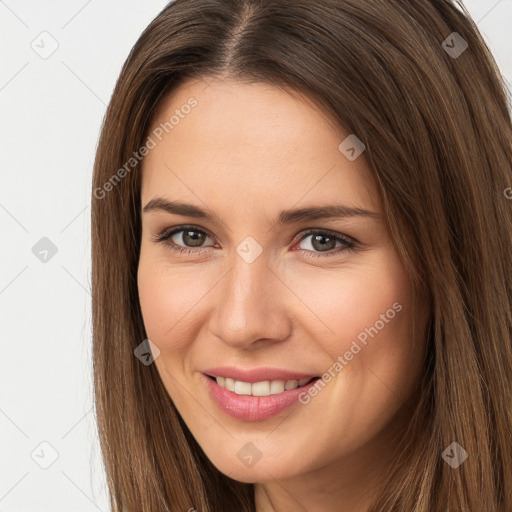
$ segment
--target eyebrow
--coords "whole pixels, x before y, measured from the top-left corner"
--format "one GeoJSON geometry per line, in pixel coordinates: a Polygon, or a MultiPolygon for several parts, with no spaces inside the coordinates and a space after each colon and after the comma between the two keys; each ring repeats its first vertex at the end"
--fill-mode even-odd
{"type": "MultiPolygon", "coordinates": [[[[281,211],[278,217],[278,224],[289,224],[305,220],[325,219],[355,217],[357,216],[380,219],[382,214],[361,208],[339,204],[334,205],[324,205],[285,210],[281,211]]],[[[169,213],[197,218],[206,219],[214,223],[222,224],[221,219],[209,209],[203,209],[197,206],[187,203],[170,201],[160,197],[155,197],[148,202],[143,209],[144,213],[155,211],[163,211],[169,213]]]]}

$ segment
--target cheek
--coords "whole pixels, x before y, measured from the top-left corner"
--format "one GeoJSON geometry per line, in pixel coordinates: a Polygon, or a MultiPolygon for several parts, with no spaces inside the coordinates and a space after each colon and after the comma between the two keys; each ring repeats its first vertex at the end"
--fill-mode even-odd
{"type": "MultiPolygon", "coordinates": [[[[327,439],[339,439],[340,446],[351,447],[367,442],[389,423],[410,394],[421,372],[424,346],[419,342],[421,325],[415,326],[418,330],[418,343],[416,348],[413,343],[411,291],[409,279],[398,257],[391,251],[382,251],[367,258],[360,268],[346,266],[342,272],[330,274],[315,280],[302,274],[303,286],[298,293],[304,298],[314,315],[308,313],[302,317],[302,328],[308,330],[308,339],[315,340],[326,364],[323,379],[326,383],[324,390],[320,389],[317,396],[311,396],[311,410],[332,410],[332,417],[324,423],[327,439]]],[[[330,448],[326,448],[325,458],[330,458],[330,448]]]]}
{"type": "Polygon", "coordinates": [[[303,298],[309,309],[300,321],[311,339],[316,339],[325,355],[326,366],[331,367],[337,360],[341,365],[344,376],[341,381],[361,399],[366,392],[369,401],[374,400],[383,389],[390,388],[397,396],[406,395],[420,370],[422,358],[421,346],[413,346],[411,290],[409,278],[396,253],[390,248],[368,256],[360,267],[348,265],[341,272],[331,272],[310,277],[303,273],[295,281],[297,295],[303,298]]]}
{"type": "Polygon", "coordinates": [[[377,330],[383,331],[396,327],[402,317],[407,317],[411,291],[408,278],[403,267],[394,254],[387,251],[380,251],[367,257],[362,265],[351,264],[339,269],[340,271],[311,269],[296,276],[292,286],[311,314],[302,315],[302,319],[311,318],[308,323],[316,332],[316,338],[332,339],[335,347],[344,348],[340,342],[354,339],[361,333],[360,339],[364,342],[364,333],[377,322],[377,330]]]}
{"type": "Polygon", "coordinates": [[[147,337],[160,349],[160,356],[155,360],[155,364],[167,391],[181,411],[186,411],[189,405],[189,395],[183,392],[183,384],[191,354],[192,340],[196,339],[201,324],[198,308],[201,298],[207,292],[189,276],[193,273],[180,268],[173,268],[153,254],[149,257],[142,251],[137,275],[139,300],[147,337]]]}
{"type": "Polygon", "coordinates": [[[161,351],[173,351],[185,348],[185,341],[188,337],[180,335],[185,327],[189,333],[193,328],[194,315],[198,315],[195,306],[206,292],[206,284],[196,280],[192,277],[194,271],[188,271],[181,268],[172,268],[165,261],[161,261],[153,255],[149,256],[142,251],[138,269],[138,285],[139,299],[144,323],[148,337],[158,345],[161,351]]]}

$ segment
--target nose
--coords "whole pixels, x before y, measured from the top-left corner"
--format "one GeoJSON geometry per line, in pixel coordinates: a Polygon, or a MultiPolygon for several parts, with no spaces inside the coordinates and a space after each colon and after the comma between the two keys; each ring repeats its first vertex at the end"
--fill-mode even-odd
{"type": "Polygon", "coordinates": [[[210,332],[231,347],[242,349],[253,349],[261,346],[261,343],[269,343],[283,341],[290,336],[292,329],[291,316],[287,306],[291,293],[269,265],[266,257],[262,254],[255,261],[248,263],[236,253],[233,259],[232,268],[216,287],[218,291],[215,295],[216,306],[213,310],[210,319],[210,332]]]}

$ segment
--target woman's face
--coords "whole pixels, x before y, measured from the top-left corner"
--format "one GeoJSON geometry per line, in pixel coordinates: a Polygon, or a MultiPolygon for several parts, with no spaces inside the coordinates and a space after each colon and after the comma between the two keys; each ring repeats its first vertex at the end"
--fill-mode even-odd
{"type": "MultiPolygon", "coordinates": [[[[232,81],[188,82],[168,96],[153,119],[150,148],[144,160],[141,199],[142,239],[138,277],[139,296],[147,335],[160,352],[154,363],[168,392],[186,424],[213,464],[223,473],[241,481],[256,482],[288,478],[323,470],[357,472],[361,464],[370,473],[387,447],[388,436],[405,416],[401,415],[421,372],[424,345],[413,345],[411,287],[384,221],[376,185],[359,144],[304,97],[262,84],[244,84],[232,81]],[[218,384],[206,375],[224,377],[218,384]],[[303,384],[313,376],[321,379],[303,384]]],[[[427,317],[417,327],[422,334],[427,317]]]]}

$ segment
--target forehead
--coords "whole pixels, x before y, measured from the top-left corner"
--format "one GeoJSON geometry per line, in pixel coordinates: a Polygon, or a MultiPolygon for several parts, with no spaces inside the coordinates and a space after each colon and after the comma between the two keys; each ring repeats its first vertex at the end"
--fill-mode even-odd
{"type": "Polygon", "coordinates": [[[243,83],[235,81],[210,79],[185,82],[165,97],[153,117],[149,133],[157,145],[149,151],[143,162],[142,197],[145,202],[155,195],[183,196],[244,198],[246,205],[263,198],[271,202],[288,197],[288,203],[317,198],[339,200],[344,199],[351,204],[360,203],[378,210],[378,195],[375,183],[363,153],[358,159],[351,161],[340,151],[339,146],[351,133],[335,123],[328,113],[308,97],[298,92],[261,83],[243,83]]]}

